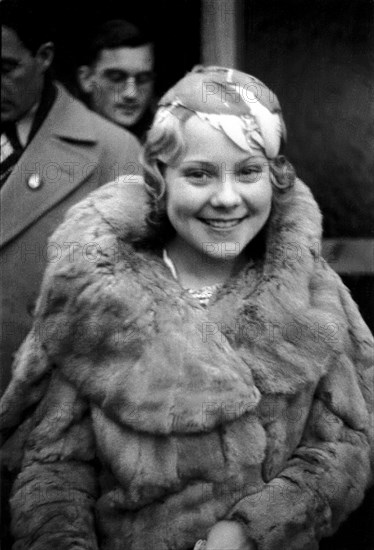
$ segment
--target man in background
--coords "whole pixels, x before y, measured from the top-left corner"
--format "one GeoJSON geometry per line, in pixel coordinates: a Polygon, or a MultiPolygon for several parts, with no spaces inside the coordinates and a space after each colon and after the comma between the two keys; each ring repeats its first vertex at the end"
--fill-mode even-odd
{"type": "Polygon", "coordinates": [[[55,250],[48,238],[63,219],[66,210],[99,186],[125,173],[132,174],[137,172],[140,146],[134,136],[92,112],[50,77],[54,46],[43,17],[38,17],[35,9],[28,9],[26,2],[3,0],[0,5],[2,29],[1,135],[0,248],[1,276],[0,287],[0,329],[1,391],[8,384],[13,356],[31,327],[33,308],[47,261],[55,261],[61,251],[55,250]]]}
{"type": "Polygon", "coordinates": [[[151,38],[134,25],[124,20],[111,20],[103,24],[95,33],[89,44],[85,63],[78,68],[77,78],[80,89],[86,96],[88,105],[96,112],[120,126],[130,131],[142,141],[153,119],[154,89],[154,45],[151,38]]]}

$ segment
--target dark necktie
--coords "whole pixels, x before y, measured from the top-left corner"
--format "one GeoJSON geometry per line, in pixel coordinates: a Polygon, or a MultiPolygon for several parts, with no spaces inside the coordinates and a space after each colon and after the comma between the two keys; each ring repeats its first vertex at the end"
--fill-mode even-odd
{"type": "Polygon", "coordinates": [[[24,149],[20,142],[18,137],[15,123],[8,123],[3,125],[1,137],[1,150],[0,177],[0,187],[5,183],[22,154],[24,149]]]}

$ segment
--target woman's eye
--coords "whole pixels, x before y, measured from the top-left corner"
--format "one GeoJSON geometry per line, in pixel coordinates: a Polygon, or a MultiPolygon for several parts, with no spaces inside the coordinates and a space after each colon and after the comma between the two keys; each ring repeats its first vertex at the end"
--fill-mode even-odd
{"type": "Polygon", "coordinates": [[[262,172],[261,167],[257,166],[246,166],[241,169],[239,173],[239,177],[240,181],[247,182],[253,182],[257,181],[261,178],[262,174],[262,172]]]}
{"type": "Polygon", "coordinates": [[[201,170],[190,170],[185,173],[186,178],[196,182],[201,183],[206,182],[210,175],[207,171],[201,170]]]}

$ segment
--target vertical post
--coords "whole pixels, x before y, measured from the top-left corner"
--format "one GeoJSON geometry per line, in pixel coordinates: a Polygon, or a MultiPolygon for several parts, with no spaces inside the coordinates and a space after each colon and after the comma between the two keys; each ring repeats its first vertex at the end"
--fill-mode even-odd
{"type": "Polygon", "coordinates": [[[236,68],[240,68],[241,62],[241,52],[242,26],[244,23],[244,12],[242,0],[202,0],[201,33],[202,48],[201,57],[202,64],[213,64],[236,68]]]}

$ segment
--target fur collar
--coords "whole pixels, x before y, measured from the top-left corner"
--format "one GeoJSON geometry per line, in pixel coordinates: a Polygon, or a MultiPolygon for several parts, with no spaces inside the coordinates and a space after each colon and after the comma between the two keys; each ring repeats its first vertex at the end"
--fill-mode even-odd
{"type": "Polygon", "coordinates": [[[316,323],[329,321],[330,313],[312,304],[316,262],[322,262],[317,253],[321,235],[321,215],[311,193],[299,180],[285,198],[274,205],[267,227],[265,254],[254,270],[250,265],[223,287],[207,309],[203,308],[172,277],[160,256],[150,251],[136,249],[132,243],[147,236],[146,216],[149,208],[146,192],[140,179],[131,183],[124,181],[108,184],[71,209],[65,221],[51,238],[61,252],[58,262],[49,265],[43,281],[34,328],[19,351],[12,383],[4,397],[3,417],[6,425],[13,424],[20,413],[20,406],[14,404],[14,395],[26,406],[37,399],[29,393],[54,365],[58,365],[63,376],[110,418],[118,423],[136,430],[161,434],[209,431],[227,419],[218,406],[212,407],[209,415],[203,413],[207,403],[224,403],[227,409],[247,412],[257,407],[262,393],[293,393],[306,384],[314,385],[325,369],[331,355],[329,343],[316,341],[311,332],[316,323]]]}

